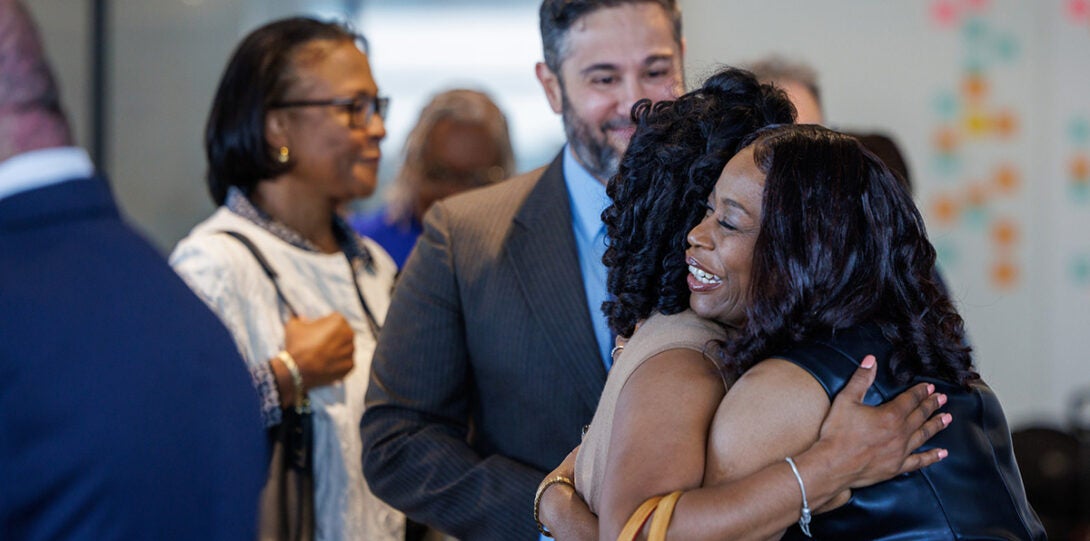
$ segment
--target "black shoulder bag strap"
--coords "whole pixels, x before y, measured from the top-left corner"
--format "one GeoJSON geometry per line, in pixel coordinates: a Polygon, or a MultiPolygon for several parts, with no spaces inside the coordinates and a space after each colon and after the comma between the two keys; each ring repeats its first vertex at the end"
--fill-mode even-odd
{"type": "MultiPolygon", "coordinates": [[[[296,408],[282,409],[282,422],[268,431],[272,452],[272,461],[260,500],[258,529],[261,538],[288,541],[312,541],[315,537],[315,519],[312,452],[313,446],[313,433],[312,414],[309,408],[296,408]]],[[[236,239],[251,253],[273,285],[277,295],[292,317],[298,317],[298,314],[279,286],[277,274],[262,253],[248,237],[236,231],[224,230],[222,232],[236,239]]]]}
{"type": "MultiPolygon", "coordinates": [[[[293,317],[298,317],[297,312],[282,292],[277,279],[278,275],[261,252],[251,240],[242,233],[231,230],[223,230],[222,232],[235,238],[249,250],[272,282],[278,297],[293,317]]],[[[351,279],[356,290],[357,296],[373,336],[377,340],[381,327],[367,303],[355,273],[355,267],[349,259],[349,268],[352,275],[351,279]]]]}
{"type": "Polygon", "coordinates": [[[379,334],[381,330],[381,326],[377,321],[367,303],[356,275],[356,268],[349,256],[349,268],[352,275],[351,277],[359,300],[373,336],[377,342],[379,334]]]}
{"type": "Polygon", "coordinates": [[[284,295],[278,283],[278,275],[268,262],[262,253],[247,236],[239,232],[230,230],[223,230],[222,232],[235,238],[247,248],[262,268],[264,272],[271,281],[279,299],[287,309],[292,317],[298,317],[298,313],[284,295]]]}

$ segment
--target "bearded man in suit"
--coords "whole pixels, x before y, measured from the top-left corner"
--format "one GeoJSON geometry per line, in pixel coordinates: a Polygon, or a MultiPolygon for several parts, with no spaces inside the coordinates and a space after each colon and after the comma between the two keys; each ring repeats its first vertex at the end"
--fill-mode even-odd
{"type": "Polygon", "coordinates": [[[680,8],[674,0],[545,0],[539,11],[545,61],[535,69],[553,111],[562,115],[568,143],[548,166],[490,187],[462,194],[435,204],[425,217],[423,233],[401,274],[375,355],[363,423],[365,474],[372,491],[413,519],[465,540],[530,540],[539,537],[531,515],[535,486],[580,440],[580,429],[591,420],[608,371],[613,340],[600,306],[606,300],[605,229],[599,216],[608,203],[604,185],[615,172],[634,129],[629,111],[639,99],[670,100],[683,90],[680,8]]]}

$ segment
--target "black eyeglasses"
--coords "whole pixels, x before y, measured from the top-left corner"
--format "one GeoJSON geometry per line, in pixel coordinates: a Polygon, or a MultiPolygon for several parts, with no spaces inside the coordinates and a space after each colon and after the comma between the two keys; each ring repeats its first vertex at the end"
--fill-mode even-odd
{"type": "Polygon", "coordinates": [[[349,128],[361,128],[367,126],[371,120],[373,115],[377,115],[381,119],[385,119],[389,105],[390,98],[385,97],[361,95],[350,98],[339,98],[323,100],[305,100],[278,102],[270,105],[270,109],[277,109],[298,107],[327,106],[340,107],[349,113],[349,128]]]}

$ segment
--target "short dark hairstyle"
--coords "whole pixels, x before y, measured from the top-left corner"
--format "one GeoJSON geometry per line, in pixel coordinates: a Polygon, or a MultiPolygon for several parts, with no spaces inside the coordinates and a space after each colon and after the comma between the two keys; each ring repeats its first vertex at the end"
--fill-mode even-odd
{"type": "Polygon", "coordinates": [[[602,214],[610,242],[603,259],[608,269],[607,287],[612,300],[602,305],[612,330],[621,336],[630,336],[637,322],[648,317],[654,310],[671,315],[689,307],[689,292],[685,280],[687,268],[683,258],[687,232],[705,215],[703,204],[730,157],[736,153],[747,136],[758,129],[771,124],[792,122],[796,111],[784,92],[770,85],[762,84],[749,72],[726,67],[707,79],[702,87],[671,101],[659,102],[653,105],[647,100],[639,101],[632,110],[636,129],[616,175],[608,182],[607,191],[613,202],[602,214]]]}
{"type": "Polygon", "coordinates": [[[909,193],[882,162],[852,137],[815,125],[773,127],[757,132],[752,143],[755,166],[766,175],[760,231],[755,242],[745,327],[739,335],[727,340],[718,356],[735,376],[760,361],[805,340],[827,336],[830,332],[869,322],[876,323],[894,347],[890,368],[902,384],[916,377],[929,377],[964,385],[979,377],[973,370],[961,318],[934,277],[935,251],[927,238],[924,223],[909,193]]]}
{"type": "Polygon", "coordinates": [[[649,3],[661,6],[671,19],[674,41],[680,45],[682,36],[682,22],[680,8],[676,0],[543,0],[539,10],[539,23],[545,64],[555,75],[560,76],[560,67],[566,55],[564,41],[571,26],[583,17],[599,9],[615,7],[628,4],[649,3]]]}
{"type": "Polygon", "coordinates": [[[266,140],[265,118],[271,104],[281,100],[293,82],[293,55],[305,45],[319,40],[357,42],[366,53],[366,43],[362,37],[339,23],[298,17],[274,21],[259,28],[247,35],[234,51],[226,67],[214,97],[205,132],[205,148],[209,166],[207,181],[211,196],[217,205],[223,204],[229,187],[236,186],[248,194],[258,182],[276,177],[289,169],[290,165],[277,162],[266,140]]]}

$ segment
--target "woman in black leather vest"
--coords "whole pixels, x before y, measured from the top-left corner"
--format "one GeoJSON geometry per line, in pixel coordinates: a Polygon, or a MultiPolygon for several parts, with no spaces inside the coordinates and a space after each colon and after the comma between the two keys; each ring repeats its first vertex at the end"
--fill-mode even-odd
{"type": "MultiPolygon", "coordinates": [[[[712,353],[727,381],[737,379],[718,406],[708,437],[704,487],[731,484],[809,449],[819,438],[834,395],[842,389],[866,355],[877,357],[876,382],[865,398],[867,404],[881,404],[913,385],[926,381],[946,397],[945,409],[954,422],[923,447],[944,449],[948,458],[929,467],[841,495],[811,510],[800,497],[800,524],[774,534],[771,539],[900,540],[1000,540],[1045,539],[1044,529],[1026,499],[1012,450],[1009,430],[997,398],[973,369],[960,316],[934,278],[935,251],[927,240],[921,216],[908,194],[886,167],[853,138],[816,126],[780,126],[763,130],[725,166],[707,200],[704,215],[687,235],[688,304],[698,315],[721,322],[729,331],[712,353]]],[[[719,539],[735,509],[714,506],[707,488],[695,488],[682,494],[668,532],[670,539],[719,539]]],[[[623,417],[654,402],[659,410],[671,409],[661,396],[641,395],[615,415],[613,438],[616,443],[623,417]]],[[[607,473],[605,490],[631,489],[631,479],[645,474],[628,470],[607,473]]],[[[824,473],[800,466],[796,472],[795,494],[824,473]]],[[[677,296],[677,284],[665,283],[663,296],[677,296]]],[[[642,452],[631,448],[616,454],[642,452]]]]}
{"type": "Polygon", "coordinates": [[[1011,446],[1010,433],[997,398],[973,369],[960,316],[933,277],[935,254],[911,197],[884,165],[853,138],[816,126],[784,126],[759,132],[752,144],[730,160],[710,196],[708,216],[689,233],[688,260],[727,284],[741,280],[748,287],[731,295],[728,287],[692,289],[691,306],[707,306],[716,319],[734,321],[736,332],[716,351],[726,373],[740,377],[720,406],[710,437],[709,451],[719,457],[705,475],[705,484],[728,481],[749,469],[790,456],[813,441],[830,401],[868,353],[878,357],[878,376],[865,401],[877,405],[917,382],[929,382],[948,397],[945,409],[955,421],[924,446],[945,448],[950,456],[931,467],[854,491],[848,502],[787,531],[786,539],[804,538],[803,528],[819,539],[1044,539],[1043,528],[1027,502],[1011,446]],[[746,261],[742,277],[730,263],[736,259],[746,261]]]}

